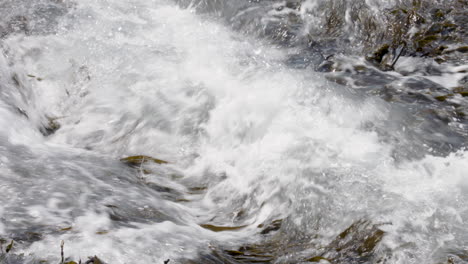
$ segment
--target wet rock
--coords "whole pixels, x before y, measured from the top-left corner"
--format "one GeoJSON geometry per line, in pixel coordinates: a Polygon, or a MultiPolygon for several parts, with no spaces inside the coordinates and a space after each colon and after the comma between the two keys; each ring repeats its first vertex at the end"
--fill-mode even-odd
{"type": "Polygon", "coordinates": [[[14,240],[13,239],[10,243],[10,245],[9,243],[5,249],[5,252],[8,253],[12,250],[14,244],[14,240]]]}
{"type": "Polygon", "coordinates": [[[0,5],[0,15],[2,19],[0,22],[0,38],[5,38],[12,34],[24,34],[28,35],[41,34],[50,34],[56,32],[59,18],[67,13],[69,9],[73,6],[72,2],[67,1],[47,0],[41,1],[25,1],[21,4],[12,1],[8,1],[4,4],[0,5]]]}
{"type": "Polygon", "coordinates": [[[142,164],[147,163],[166,164],[169,162],[162,160],[158,159],[148,156],[143,155],[139,155],[137,156],[132,156],[120,159],[120,161],[121,161],[130,166],[135,167],[140,167],[142,164]]]}
{"type": "Polygon", "coordinates": [[[417,102],[422,103],[430,103],[436,101],[445,101],[451,93],[448,89],[434,82],[422,77],[414,77],[406,79],[402,82],[398,81],[385,86],[379,93],[383,99],[393,102],[398,102],[413,103],[417,102]]]}
{"type": "Polygon", "coordinates": [[[452,252],[451,251],[447,258],[447,260],[442,264],[463,264],[468,262],[468,252],[467,252],[463,250],[457,250],[459,251],[452,252]]]}
{"type": "Polygon", "coordinates": [[[29,29],[28,20],[25,16],[19,15],[14,17],[13,17],[8,21],[7,26],[7,32],[21,32],[26,34],[29,33],[29,29]]]}
{"type": "Polygon", "coordinates": [[[317,67],[316,71],[319,72],[333,72],[337,70],[337,68],[335,64],[335,62],[329,60],[325,60],[317,67]]]}
{"type": "Polygon", "coordinates": [[[206,192],[208,188],[209,187],[203,186],[193,186],[188,188],[188,194],[202,194],[206,192]]]}
{"type": "Polygon", "coordinates": [[[104,262],[96,256],[92,257],[91,257],[84,263],[87,264],[105,264],[105,262],[104,262]]]}
{"type": "Polygon", "coordinates": [[[325,76],[329,80],[337,83],[342,85],[346,85],[355,88],[361,88],[365,87],[367,89],[380,88],[386,85],[391,83],[397,79],[396,77],[371,67],[364,65],[355,65],[350,69],[340,72],[331,73],[325,76]]]}
{"type": "Polygon", "coordinates": [[[272,222],[265,226],[262,224],[257,227],[262,228],[263,228],[261,232],[259,233],[263,234],[267,234],[280,229],[282,224],[283,219],[273,220],[272,222]]]}
{"type": "Polygon", "coordinates": [[[384,58],[384,56],[388,54],[390,49],[390,47],[388,44],[384,44],[374,52],[371,56],[367,56],[366,59],[371,62],[377,65],[380,65],[382,62],[384,58]]]}
{"type": "Polygon", "coordinates": [[[464,97],[468,97],[468,87],[454,87],[452,91],[457,94],[459,94],[464,97]]]}
{"type": "MultiPolygon", "coordinates": [[[[398,1],[393,5],[364,1],[345,1],[341,0],[321,1],[315,1],[313,7],[303,4],[305,0],[273,1],[232,1],[176,0],[184,7],[191,5],[204,12],[214,13],[224,18],[227,23],[237,30],[247,34],[251,34],[271,40],[276,44],[305,48],[312,43],[324,46],[319,50],[329,49],[333,41],[334,53],[342,53],[356,55],[373,54],[368,58],[376,65],[382,65],[382,69],[386,69],[384,58],[405,43],[407,47],[402,55],[435,57],[439,55],[449,46],[456,46],[467,42],[466,28],[468,13],[465,2],[445,0],[444,1],[428,0],[421,5],[421,1],[398,1]],[[379,12],[375,12],[377,6],[379,12]]],[[[391,66],[396,54],[390,54],[391,60],[386,63],[391,66]]],[[[460,52],[466,51],[462,48],[460,52]]]]}
{"type": "Polygon", "coordinates": [[[363,261],[371,256],[382,239],[385,233],[379,229],[377,226],[366,220],[361,220],[354,223],[349,227],[337,236],[337,238],[329,244],[328,248],[330,248],[335,252],[325,254],[332,256],[333,261],[336,262],[347,259],[349,257],[359,257],[361,261],[363,261]]]}
{"type": "Polygon", "coordinates": [[[304,69],[310,67],[314,70],[317,70],[319,66],[323,62],[325,61],[325,58],[320,52],[316,51],[310,51],[308,52],[300,52],[302,53],[292,55],[287,59],[286,64],[287,65],[292,68],[299,69],[304,69]]]}
{"type": "Polygon", "coordinates": [[[0,238],[0,263],[3,264],[21,264],[25,263],[24,256],[24,254],[16,254],[11,251],[13,251],[16,244],[14,240],[12,240],[6,245],[5,250],[3,246],[6,242],[7,243],[5,239],[0,238]]]}
{"type": "Polygon", "coordinates": [[[15,234],[14,237],[17,241],[28,242],[28,243],[32,242],[39,241],[42,239],[43,239],[43,235],[41,232],[37,232],[27,231],[29,232],[19,233],[15,234]]]}
{"type": "Polygon", "coordinates": [[[311,242],[315,239],[306,236],[302,238],[297,236],[289,237],[287,234],[280,231],[272,236],[268,236],[266,240],[260,243],[247,245],[234,249],[225,249],[218,247],[214,247],[208,252],[202,253],[197,260],[182,262],[185,263],[283,263],[324,262],[325,261],[336,264],[363,263],[377,263],[385,257],[385,252],[383,255],[377,254],[377,249],[385,234],[378,226],[367,220],[358,220],[352,224],[338,235],[327,245],[317,245],[311,242]],[[303,252],[314,252],[312,256],[308,256],[303,252]]]}
{"type": "Polygon", "coordinates": [[[55,120],[57,120],[56,118],[46,117],[47,121],[47,124],[40,128],[40,132],[45,136],[49,136],[55,133],[61,127],[59,123],[55,120]]]}
{"type": "Polygon", "coordinates": [[[376,86],[388,84],[396,79],[396,77],[392,76],[371,68],[363,67],[354,67],[354,73],[356,73],[350,76],[354,81],[354,85],[359,87],[376,86]]]}
{"type": "Polygon", "coordinates": [[[49,231],[47,227],[43,226],[31,226],[25,229],[19,229],[15,230],[10,233],[10,238],[14,241],[23,244],[29,244],[38,241],[42,240],[45,235],[49,234],[50,231],[49,231]]]}
{"type": "Polygon", "coordinates": [[[329,81],[345,86],[350,85],[350,84],[346,77],[341,74],[330,74],[325,76],[325,78],[329,81]]]}
{"type": "Polygon", "coordinates": [[[436,92],[447,93],[450,91],[449,90],[439,84],[432,81],[426,78],[420,77],[411,77],[403,82],[402,86],[408,89],[414,90],[417,91],[423,91],[436,92]]]}
{"type": "Polygon", "coordinates": [[[463,87],[468,89],[468,75],[466,75],[457,82],[463,87]]]}
{"type": "MultiPolygon", "coordinates": [[[[153,190],[157,191],[157,192],[170,194],[173,196],[181,195],[179,194],[181,193],[175,190],[175,189],[157,184],[153,182],[145,182],[145,185],[152,189],[153,190]]],[[[166,198],[168,198],[167,196],[166,198]]]]}
{"type": "Polygon", "coordinates": [[[109,208],[109,215],[110,219],[121,224],[125,226],[132,226],[131,222],[138,223],[158,223],[162,222],[167,221],[178,223],[178,221],[161,210],[150,206],[139,207],[139,208],[130,207],[130,205],[126,205],[124,206],[115,206],[111,207],[105,206],[109,208]]]}
{"type": "Polygon", "coordinates": [[[208,224],[201,224],[200,226],[206,229],[210,230],[214,232],[232,231],[234,231],[239,230],[244,228],[248,226],[220,226],[208,224]]]}
{"type": "Polygon", "coordinates": [[[318,262],[325,261],[330,263],[330,260],[326,258],[320,256],[317,256],[307,259],[308,262],[318,262]]]}
{"type": "Polygon", "coordinates": [[[438,21],[444,20],[446,15],[447,15],[447,11],[439,8],[432,8],[430,11],[431,16],[433,20],[438,21]]]}
{"type": "Polygon", "coordinates": [[[462,53],[467,53],[468,51],[468,46],[463,46],[459,47],[455,50],[462,53]]]}

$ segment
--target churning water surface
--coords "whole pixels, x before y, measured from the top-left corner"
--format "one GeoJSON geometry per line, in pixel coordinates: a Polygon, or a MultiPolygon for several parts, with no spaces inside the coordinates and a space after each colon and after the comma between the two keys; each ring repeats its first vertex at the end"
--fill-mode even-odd
{"type": "MultiPolygon", "coordinates": [[[[468,263],[468,181],[467,124],[462,122],[437,123],[428,115],[416,116],[423,103],[398,104],[364,92],[359,88],[341,85],[294,58],[311,55],[296,46],[278,44],[258,33],[226,22],[244,16],[256,16],[257,20],[272,20],[286,11],[277,4],[253,6],[235,14],[229,10],[244,1],[216,2],[199,10],[201,4],[160,0],[98,1],[4,1],[0,3],[3,35],[0,41],[0,231],[2,250],[14,240],[8,253],[1,253],[0,263],[61,263],[60,244],[64,240],[64,256],[67,261],[86,261],[90,255],[109,263],[195,263],[468,263]],[[148,156],[145,161],[130,164],[119,159],[140,155],[148,156]],[[218,15],[216,8],[223,8],[225,14],[218,15]]],[[[446,71],[459,74],[440,74],[429,79],[449,89],[462,77],[466,64],[444,66],[446,71]]],[[[399,86],[407,78],[395,72],[374,78],[399,86]]],[[[357,56],[341,56],[344,68],[364,62],[357,56]]],[[[421,62],[409,57],[400,60],[396,67],[408,69],[421,62]]],[[[391,2],[376,1],[369,10],[377,12],[391,2]]],[[[304,1],[303,8],[313,9],[320,1],[304,1]]],[[[310,18],[304,27],[317,26],[310,18]]],[[[467,105],[466,99],[458,96],[458,103],[467,105]]]]}

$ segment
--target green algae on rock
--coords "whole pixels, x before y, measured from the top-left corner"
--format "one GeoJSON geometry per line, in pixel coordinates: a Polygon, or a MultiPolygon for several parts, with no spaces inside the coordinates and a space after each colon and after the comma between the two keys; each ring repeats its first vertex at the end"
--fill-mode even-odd
{"type": "Polygon", "coordinates": [[[464,97],[468,97],[468,88],[462,87],[455,87],[454,89],[453,87],[453,92],[459,94],[464,97]]]}
{"type": "Polygon", "coordinates": [[[44,136],[49,136],[55,133],[61,127],[59,123],[56,120],[59,118],[54,118],[46,116],[47,122],[40,130],[41,132],[44,136]]]}
{"type": "Polygon", "coordinates": [[[377,225],[368,220],[357,220],[347,228],[336,236],[331,242],[326,245],[320,245],[313,242],[317,236],[305,236],[300,239],[296,237],[292,239],[290,234],[282,230],[276,233],[272,236],[266,236],[264,241],[254,244],[248,244],[235,249],[218,247],[210,247],[210,252],[206,252],[201,254],[198,259],[181,261],[184,263],[229,263],[233,264],[242,263],[299,263],[310,262],[312,263],[325,262],[336,264],[363,263],[379,263],[386,255],[386,250],[377,250],[386,232],[379,229],[377,225]],[[292,252],[305,252],[294,257],[290,253],[292,252]]]}
{"type": "Polygon", "coordinates": [[[158,159],[148,156],[143,155],[140,155],[136,156],[132,156],[120,159],[120,161],[121,161],[130,166],[141,166],[142,164],[150,162],[158,164],[166,164],[169,162],[162,160],[158,159]]]}
{"type": "Polygon", "coordinates": [[[234,231],[239,230],[244,228],[248,226],[247,225],[241,226],[220,226],[208,224],[201,224],[200,226],[206,229],[210,230],[214,232],[232,231],[234,231]]]}
{"type": "Polygon", "coordinates": [[[7,246],[5,250],[6,252],[7,253],[8,253],[12,250],[14,243],[13,239],[8,246],[7,246]]]}
{"type": "Polygon", "coordinates": [[[332,262],[328,259],[320,256],[317,256],[307,259],[308,262],[319,262],[323,260],[323,261],[332,262]]]}

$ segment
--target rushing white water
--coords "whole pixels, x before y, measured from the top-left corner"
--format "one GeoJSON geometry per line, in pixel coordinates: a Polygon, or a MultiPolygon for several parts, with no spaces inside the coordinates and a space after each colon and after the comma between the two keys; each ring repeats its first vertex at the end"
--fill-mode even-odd
{"type": "Polygon", "coordinates": [[[60,240],[65,241],[65,256],[75,260],[96,254],[108,263],[160,263],[171,258],[171,263],[196,258],[200,252],[208,253],[213,246],[233,247],[262,240],[259,225],[283,218],[282,230],[287,241],[306,236],[316,246],[279,256],[277,263],[298,263],[321,253],[326,245],[356,221],[366,218],[386,233],[376,250],[378,256],[386,256],[386,263],[441,263],[454,253],[453,261],[459,261],[468,250],[468,173],[468,153],[461,148],[445,156],[433,156],[423,152],[411,158],[397,156],[402,152],[413,153],[419,142],[407,137],[408,121],[406,109],[396,107],[378,98],[359,95],[354,91],[326,80],[323,75],[304,69],[292,69],[284,63],[291,51],[236,32],[219,22],[162,0],[102,1],[82,0],[68,6],[66,12],[58,12],[53,33],[12,34],[3,40],[0,61],[0,237],[19,241],[11,252],[24,255],[24,263],[35,263],[43,259],[52,263],[60,261],[60,240]],[[141,170],[127,167],[118,159],[133,155],[146,155],[166,160],[169,164],[148,164],[141,170]],[[216,233],[200,226],[205,224],[240,228],[216,233]],[[52,118],[61,128],[47,136],[41,134],[52,118]]]}

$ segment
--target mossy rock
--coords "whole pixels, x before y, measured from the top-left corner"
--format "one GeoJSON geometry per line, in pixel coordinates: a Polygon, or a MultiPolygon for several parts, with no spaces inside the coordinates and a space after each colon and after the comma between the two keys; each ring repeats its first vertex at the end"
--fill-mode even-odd
{"type": "Polygon", "coordinates": [[[462,46],[458,48],[455,50],[461,53],[468,53],[468,46],[462,46]]]}
{"type": "Polygon", "coordinates": [[[445,95],[441,96],[439,96],[433,97],[438,101],[443,102],[447,100],[449,97],[449,95],[445,95]]]}
{"type": "Polygon", "coordinates": [[[432,11],[432,18],[435,20],[443,20],[445,18],[446,12],[443,11],[445,10],[440,9],[436,9],[432,11]]]}
{"type": "Polygon", "coordinates": [[[266,226],[262,225],[262,224],[257,227],[262,228],[264,229],[261,232],[261,234],[268,234],[274,231],[276,231],[280,229],[283,221],[282,219],[278,219],[273,221],[267,225],[266,226]]]}
{"type": "Polygon", "coordinates": [[[385,44],[380,47],[370,56],[366,57],[367,60],[374,63],[378,64],[382,63],[382,61],[384,57],[389,51],[390,46],[387,44],[385,44]]]}
{"type": "Polygon", "coordinates": [[[363,260],[371,258],[377,247],[385,234],[382,230],[378,229],[376,225],[367,220],[360,220],[355,222],[341,233],[327,246],[330,252],[334,251],[332,261],[346,259],[353,255],[357,254],[358,257],[363,260]]]}
{"type": "Polygon", "coordinates": [[[429,35],[438,34],[442,32],[444,28],[442,24],[440,23],[436,23],[434,24],[430,27],[429,28],[425,33],[425,35],[429,35]]]}
{"type": "Polygon", "coordinates": [[[244,228],[247,227],[246,225],[242,226],[232,226],[234,227],[228,226],[219,226],[208,224],[201,224],[200,226],[206,229],[210,230],[214,232],[232,231],[234,231],[239,230],[244,228]]]}
{"type": "Polygon", "coordinates": [[[436,41],[439,39],[439,36],[435,35],[430,35],[418,40],[416,40],[416,46],[420,49],[427,46],[436,41]]]}
{"type": "MultiPolygon", "coordinates": [[[[291,256],[288,263],[302,263],[307,262],[312,263],[327,262],[335,264],[362,263],[379,263],[383,256],[377,253],[377,248],[385,234],[378,226],[367,220],[358,220],[352,224],[338,235],[332,242],[327,245],[318,245],[314,243],[312,238],[318,238],[317,235],[300,237],[288,235],[283,229],[279,229],[274,235],[265,237],[264,241],[254,244],[249,244],[236,248],[224,248],[217,246],[211,247],[211,252],[202,254],[195,260],[191,260],[182,263],[269,263],[282,262],[284,256],[291,256]],[[306,256],[302,254],[295,255],[294,252],[311,252],[312,255],[306,256]]],[[[266,225],[259,225],[259,228],[264,228],[266,225]]],[[[273,222],[279,223],[279,220],[273,222]]]]}
{"type": "Polygon", "coordinates": [[[424,34],[427,36],[438,34],[446,35],[451,32],[455,30],[458,26],[454,24],[449,22],[444,22],[446,23],[436,23],[429,27],[424,34]]]}
{"type": "Polygon", "coordinates": [[[87,264],[105,264],[105,262],[104,262],[96,256],[92,257],[88,257],[90,258],[84,263],[87,264]]]}
{"type": "Polygon", "coordinates": [[[442,27],[445,29],[452,29],[452,30],[457,28],[458,26],[455,24],[450,22],[446,22],[442,24],[442,27]]]}
{"type": "Polygon", "coordinates": [[[427,22],[426,18],[424,18],[424,16],[419,13],[414,9],[410,11],[409,12],[408,19],[415,22],[417,24],[423,24],[427,22]]]}
{"type": "Polygon", "coordinates": [[[328,259],[324,257],[320,256],[317,256],[307,259],[308,262],[319,262],[323,260],[331,263],[332,262],[328,259]]]}
{"type": "Polygon", "coordinates": [[[63,232],[72,230],[74,228],[71,226],[67,227],[61,228],[58,230],[63,232]]]}
{"type": "Polygon", "coordinates": [[[6,253],[8,253],[13,249],[14,241],[13,240],[9,243],[11,244],[8,244],[5,250],[6,253]]]}
{"type": "Polygon", "coordinates": [[[202,194],[209,188],[205,186],[195,186],[193,187],[189,187],[188,190],[188,194],[202,194]]]}
{"type": "Polygon", "coordinates": [[[468,95],[468,88],[462,87],[455,87],[457,88],[453,88],[453,92],[461,95],[464,97],[467,97],[468,95]]]}
{"type": "Polygon", "coordinates": [[[398,9],[394,9],[390,11],[390,14],[397,15],[402,13],[403,14],[408,14],[408,10],[403,8],[396,8],[398,9]]]}
{"type": "Polygon", "coordinates": [[[41,133],[45,136],[49,136],[55,133],[61,127],[59,123],[56,121],[57,119],[58,118],[46,117],[47,119],[47,124],[43,127],[40,129],[41,133]]]}
{"type": "Polygon", "coordinates": [[[433,60],[439,64],[441,64],[447,61],[447,60],[441,57],[438,57],[433,60]]]}
{"type": "Polygon", "coordinates": [[[168,164],[167,163],[169,162],[155,158],[148,156],[143,155],[140,155],[136,156],[132,156],[120,159],[120,161],[121,161],[130,166],[138,167],[145,163],[168,164]]]}

